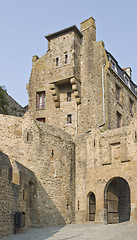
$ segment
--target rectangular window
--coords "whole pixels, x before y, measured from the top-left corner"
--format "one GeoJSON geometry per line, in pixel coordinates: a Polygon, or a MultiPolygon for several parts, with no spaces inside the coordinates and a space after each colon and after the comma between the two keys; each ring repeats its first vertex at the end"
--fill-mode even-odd
{"type": "Polygon", "coordinates": [[[65,64],[69,63],[68,62],[68,54],[65,54],[65,64]]]}
{"type": "Polygon", "coordinates": [[[36,103],[37,109],[41,109],[45,108],[45,91],[40,91],[42,92],[37,92],[36,96],[37,95],[36,103]]]}
{"type": "Polygon", "coordinates": [[[67,102],[71,102],[71,92],[67,92],[67,102]]]}
{"type": "Polygon", "coordinates": [[[129,110],[132,117],[133,117],[133,107],[134,103],[132,99],[130,97],[129,99],[129,110]]]}
{"type": "Polygon", "coordinates": [[[35,120],[42,122],[46,123],[45,122],[45,118],[38,118],[35,120]]]}
{"type": "Polygon", "coordinates": [[[120,102],[120,97],[121,89],[116,83],[116,99],[119,104],[120,102]]]}
{"type": "Polygon", "coordinates": [[[56,61],[56,66],[59,66],[59,58],[57,56],[56,61]]]}
{"type": "Polygon", "coordinates": [[[130,80],[125,74],[124,77],[126,83],[129,88],[131,88],[130,81],[130,80]]]}
{"type": "Polygon", "coordinates": [[[68,114],[67,117],[67,124],[72,124],[72,114],[68,114]]]}
{"type": "Polygon", "coordinates": [[[121,122],[122,116],[118,111],[117,114],[117,128],[120,128],[121,126],[121,122]]]}
{"type": "Polygon", "coordinates": [[[113,60],[109,61],[111,62],[111,66],[114,71],[116,70],[116,65],[114,61],[113,60]]]}

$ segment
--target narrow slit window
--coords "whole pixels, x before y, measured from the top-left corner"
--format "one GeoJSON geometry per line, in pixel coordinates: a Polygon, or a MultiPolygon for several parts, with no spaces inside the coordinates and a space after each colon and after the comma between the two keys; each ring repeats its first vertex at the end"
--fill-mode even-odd
{"type": "Polygon", "coordinates": [[[120,128],[121,126],[122,115],[118,112],[117,113],[117,128],[120,128]]]}
{"type": "Polygon", "coordinates": [[[65,64],[69,63],[68,62],[68,54],[65,54],[65,64]]]}
{"type": "Polygon", "coordinates": [[[59,66],[59,57],[57,57],[56,60],[56,66],[59,66]]]}
{"type": "Polygon", "coordinates": [[[68,114],[67,117],[67,124],[72,124],[72,114],[68,114]]]}
{"type": "Polygon", "coordinates": [[[118,103],[122,102],[120,100],[121,91],[121,88],[116,84],[116,99],[118,103]]]}
{"type": "Polygon", "coordinates": [[[132,117],[133,117],[133,107],[134,103],[132,99],[130,97],[129,102],[129,110],[132,117]]]}
{"type": "Polygon", "coordinates": [[[67,92],[67,102],[71,102],[71,92],[67,92]]]}

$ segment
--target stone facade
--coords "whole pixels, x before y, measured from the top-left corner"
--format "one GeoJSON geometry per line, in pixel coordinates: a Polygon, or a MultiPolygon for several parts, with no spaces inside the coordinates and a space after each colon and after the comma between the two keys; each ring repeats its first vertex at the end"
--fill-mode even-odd
{"type": "Polygon", "coordinates": [[[96,40],[96,28],[94,18],[89,18],[81,24],[81,32],[74,26],[71,27],[50,35],[46,36],[48,43],[48,52],[43,57],[39,58],[36,56],[33,57],[33,63],[31,75],[29,83],[27,87],[29,95],[29,111],[34,118],[40,120],[44,118],[47,123],[58,127],[74,136],[85,132],[94,126],[97,127],[103,125],[103,130],[117,128],[117,112],[121,118],[121,126],[126,126],[131,122],[132,117],[130,113],[129,99],[131,99],[133,103],[133,114],[136,113],[136,98],[137,96],[136,87],[128,73],[123,69],[121,69],[114,57],[105,50],[104,44],[102,41],[98,42],[96,40]],[[44,102],[43,106],[39,106],[37,98],[42,91],[44,94],[44,102]],[[120,95],[120,99],[116,99],[116,86],[119,87],[120,95]],[[66,116],[71,114],[72,120],[71,124],[68,124],[66,116]],[[67,101],[67,93],[71,92],[71,101],[67,101]]]}
{"type": "MultiPolygon", "coordinates": [[[[107,206],[105,206],[105,195],[108,187],[108,183],[114,179],[121,178],[125,180],[129,184],[130,192],[130,221],[136,223],[137,223],[137,193],[136,189],[137,179],[136,175],[137,167],[136,157],[137,155],[137,145],[136,130],[137,118],[135,118],[128,127],[123,127],[119,129],[112,130],[108,130],[104,132],[100,132],[98,129],[94,129],[90,132],[84,135],[82,135],[77,139],[76,148],[76,197],[75,205],[76,213],[76,222],[84,222],[89,220],[89,193],[92,192],[95,194],[96,200],[96,208],[95,221],[102,223],[102,222],[107,223],[107,217],[104,212],[107,211],[107,206]]],[[[126,199],[126,193],[125,196],[126,199]]]]}
{"type": "Polygon", "coordinates": [[[12,233],[14,229],[13,217],[15,212],[22,211],[26,213],[26,228],[30,226],[64,224],[78,222],[93,221],[101,223],[113,223],[127,221],[137,224],[137,178],[136,174],[137,168],[136,158],[137,154],[137,119],[136,115],[137,107],[137,87],[132,81],[130,68],[122,69],[112,55],[106,50],[102,41],[96,42],[96,28],[94,18],[89,18],[81,24],[81,32],[74,26],[46,36],[48,43],[48,52],[40,58],[33,56],[33,64],[30,79],[27,88],[29,96],[28,112],[22,117],[0,115],[0,136],[2,140],[0,145],[2,168],[0,166],[1,190],[0,194],[2,205],[1,229],[0,236],[12,233]],[[7,223],[4,234],[2,229],[6,218],[7,223]],[[12,169],[12,175],[9,180],[9,169],[12,169]],[[7,201],[3,201],[8,194],[7,201]],[[17,189],[18,193],[12,189],[17,189]]]}

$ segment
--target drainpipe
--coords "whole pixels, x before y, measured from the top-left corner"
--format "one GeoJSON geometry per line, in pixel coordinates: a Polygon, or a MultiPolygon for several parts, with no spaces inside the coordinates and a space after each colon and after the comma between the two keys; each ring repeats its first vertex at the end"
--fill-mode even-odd
{"type": "Polygon", "coordinates": [[[105,108],[104,95],[104,69],[105,65],[106,64],[102,65],[102,96],[103,110],[103,124],[102,124],[98,127],[101,127],[105,125],[105,108]]]}

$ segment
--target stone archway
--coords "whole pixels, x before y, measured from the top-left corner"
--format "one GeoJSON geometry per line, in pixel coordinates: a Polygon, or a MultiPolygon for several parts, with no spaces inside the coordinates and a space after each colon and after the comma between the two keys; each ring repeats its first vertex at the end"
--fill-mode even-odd
{"type": "Polygon", "coordinates": [[[116,177],[112,179],[106,184],[106,185],[104,193],[104,200],[105,216],[104,216],[107,223],[117,223],[127,221],[131,220],[130,219],[130,196],[130,190],[129,185],[126,180],[120,177],[116,177]]]}
{"type": "Polygon", "coordinates": [[[95,195],[93,192],[90,192],[88,195],[88,221],[95,221],[96,206],[96,202],[95,195]]]}

